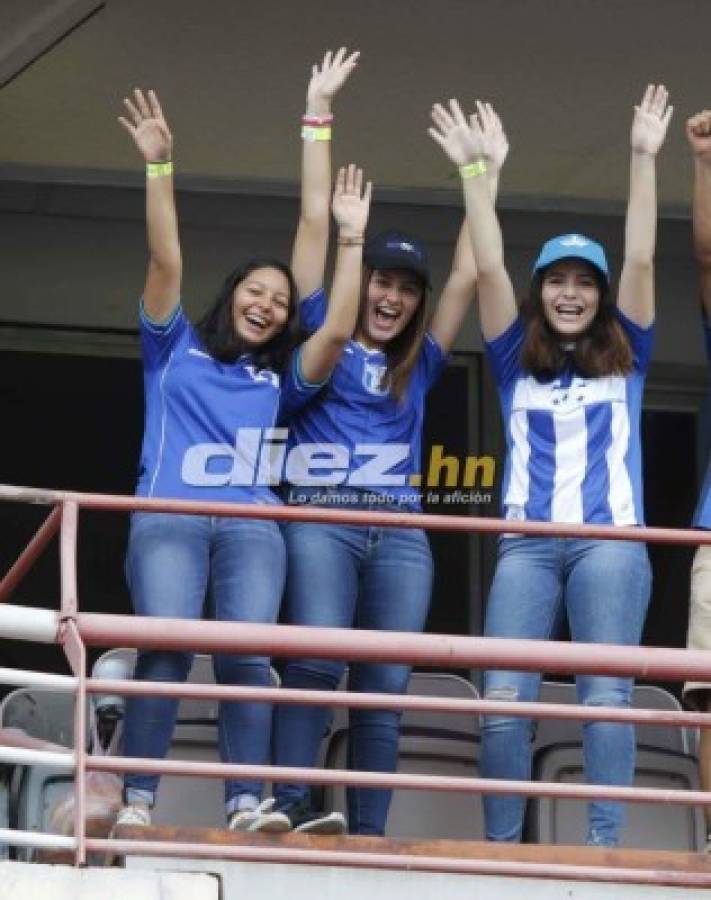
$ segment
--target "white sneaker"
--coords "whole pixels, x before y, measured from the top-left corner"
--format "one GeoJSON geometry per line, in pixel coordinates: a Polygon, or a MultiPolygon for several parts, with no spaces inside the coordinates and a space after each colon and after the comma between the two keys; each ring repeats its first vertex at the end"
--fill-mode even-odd
{"type": "Polygon", "coordinates": [[[228,830],[250,832],[261,831],[271,833],[276,833],[290,831],[292,826],[290,820],[284,813],[272,811],[275,803],[274,798],[267,798],[255,808],[235,811],[230,817],[228,823],[228,830]]]}
{"type": "Polygon", "coordinates": [[[123,826],[138,826],[145,827],[151,825],[151,817],[149,808],[143,805],[126,804],[119,812],[116,819],[114,827],[123,826]]]}

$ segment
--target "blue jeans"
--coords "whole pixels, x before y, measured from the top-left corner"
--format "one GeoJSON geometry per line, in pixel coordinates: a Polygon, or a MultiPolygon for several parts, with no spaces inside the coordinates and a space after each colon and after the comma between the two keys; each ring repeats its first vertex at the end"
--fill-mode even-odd
{"type": "MultiPolygon", "coordinates": [[[[285,548],[279,528],[273,522],[241,519],[138,512],[132,515],[126,565],[127,578],[135,612],[140,616],[273,623],[277,619],[285,577],[285,548]]],[[[219,753],[223,762],[264,765],[269,762],[272,712],[269,704],[229,702],[220,704],[218,726],[219,753]]],[[[171,698],[135,697],[127,700],[124,753],[132,757],[163,758],[169,749],[179,702],[171,698]]],[[[270,682],[269,658],[253,656],[214,655],[215,680],[221,684],[268,686],[270,682]]],[[[191,652],[139,651],[135,672],[136,680],[184,682],[192,664],[191,652]]],[[[251,781],[243,782],[229,779],[224,787],[228,815],[240,806],[258,801],[263,785],[251,781]]],[[[126,801],[154,802],[159,779],[156,775],[127,774],[123,780],[126,801]]]]}
{"type": "MultiPolygon", "coordinates": [[[[410,529],[289,523],[284,528],[288,561],[286,616],[290,624],[375,630],[421,631],[426,623],[432,584],[432,559],[428,539],[423,531],[410,529]]],[[[392,772],[397,768],[400,713],[396,711],[354,709],[350,710],[349,768],[358,770],[392,772]]],[[[327,708],[279,705],[275,719],[275,764],[313,768],[331,715],[327,708]]],[[[348,789],[349,831],[359,834],[383,834],[391,795],[390,790],[348,789]]],[[[403,665],[355,662],[349,669],[349,690],[366,692],[405,693],[411,667],[403,665]]],[[[283,687],[328,690],[336,689],[345,668],[345,661],[308,659],[288,662],[283,677],[283,687]]],[[[308,800],[309,787],[301,784],[277,784],[275,792],[279,806],[308,800]]]]}
{"type": "MultiPolygon", "coordinates": [[[[485,636],[503,638],[552,639],[566,612],[573,641],[625,645],[638,645],[650,597],[651,573],[645,545],[635,542],[523,537],[505,537],[500,540],[499,559],[486,610],[485,636]]],[[[588,784],[631,785],[634,775],[635,738],[633,725],[589,721],[583,725],[584,762],[588,784]]],[[[528,780],[531,776],[532,721],[525,719],[490,715],[483,721],[482,774],[486,778],[528,780]]],[[[525,801],[523,797],[490,795],[484,798],[487,837],[491,840],[516,842],[521,839],[525,801]]],[[[619,677],[577,676],[577,701],[584,705],[625,707],[630,705],[633,679],[619,677]]],[[[491,671],[485,673],[485,695],[488,699],[534,701],[538,695],[541,677],[539,673],[491,671]]],[[[599,800],[588,805],[588,842],[613,846],[618,842],[623,819],[622,803],[599,800]]]]}

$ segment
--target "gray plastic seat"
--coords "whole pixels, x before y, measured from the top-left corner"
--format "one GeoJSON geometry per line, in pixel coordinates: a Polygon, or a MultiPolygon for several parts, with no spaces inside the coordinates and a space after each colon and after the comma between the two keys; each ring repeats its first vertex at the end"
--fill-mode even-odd
{"type": "MultiPolygon", "coordinates": [[[[692,752],[693,746],[693,730],[674,726],[654,725],[636,725],[636,738],[638,746],[663,749],[685,754],[692,752]]],[[[582,725],[581,721],[546,719],[537,721],[533,744],[533,754],[539,753],[548,747],[563,743],[574,743],[580,741],[582,725]]],[[[662,688],[651,685],[637,684],[634,688],[632,698],[632,707],[639,709],[681,711],[681,706],[675,696],[662,688]]],[[[570,683],[543,681],[541,685],[540,702],[548,703],[577,704],[575,683],[570,683]]]]}
{"type": "MultiPolygon", "coordinates": [[[[626,825],[622,833],[622,846],[635,848],[695,851],[702,849],[705,841],[705,824],[702,812],[697,807],[664,803],[627,803],[626,808],[626,825]]],[[[528,841],[550,844],[581,844],[585,841],[587,825],[587,801],[555,798],[530,798],[527,833],[528,841]]],[[[644,748],[637,751],[634,786],[674,790],[699,790],[697,762],[694,757],[669,750],[644,748]]],[[[534,777],[539,781],[567,783],[584,783],[582,746],[578,743],[550,748],[538,757],[534,777]]]]}
{"type": "MultiPolygon", "coordinates": [[[[158,824],[203,825],[225,827],[223,783],[221,779],[178,776],[163,776],[152,818],[158,824]]],[[[54,770],[47,767],[16,767],[11,796],[11,820],[22,830],[47,831],[50,815],[73,788],[73,777],[64,770],[54,770]]],[[[47,692],[31,692],[21,688],[11,703],[9,694],[0,707],[0,716],[8,716],[4,724],[25,727],[33,736],[72,746],[73,698],[71,694],[52,693],[50,701],[46,696],[47,692]]],[[[219,762],[217,739],[218,700],[184,699],[180,702],[177,723],[168,755],[169,759],[209,761],[219,762]]],[[[118,648],[103,654],[95,663],[92,673],[93,677],[132,678],[136,654],[134,649],[118,648]]],[[[89,706],[90,717],[96,712],[98,723],[107,711],[118,720],[113,753],[121,753],[121,723],[124,705],[124,698],[95,696],[89,706]]],[[[211,656],[196,655],[188,681],[198,683],[214,683],[211,656]]],[[[19,859],[31,859],[31,851],[18,848],[16,854],[19,859]]],[[[90,733],[95,733],[96,722],[89,718],[90,733]]],[[[272,669],[272,684],[278,687],[278,677],[272,669]]]]}
{"type": "MultiPolygon", "coordinates": [[[[25,687],[12,690],[0,704],[0,727],[12,727],[22,729],[32,737],[71,748],[74,742],[74,694],[70,692],[25,687]]],[[[44,832],[48,830],[47,824],[50,811],[73,789],[73,776],[66,769],[49,766],[29,766],[17,765],[10,768],[7,786],[7,817],[11,826],[23,830],[44,832]]],[[[85,748],[89,748],[93,730],[92,709],[88,703],[85,748]]],[[[28,860],[33,856],[30,848],[15,848],[14,854],[17,859],[28,860]]]]}
{"type": "MultiPolygon", "coordinates": [[[[446,713],[408,710],[402,716],[398,773],[466,777],[479,777],[479,724],[477,715],[465,713],[446,713]]],[[[483,809],[480,796],[476,794],[452,793],[429,791],[395,790],[389,813],[386,831],[388,836],[404,838],[439,838],[484,839],[483,809]]],[[[407,693],[417,695],[477,699],[479,694],[473,684],[457,676],[446,673],[416,672],[411,677],[407,693]]],[[[327,745],[324,762],[329,769],[348,769],[348,745],[347,710],[336,710],[335,725],[327,745]]],[[[323,792],[323,807],[346,812],[346,789],[341,786],[327,786],[323,792]]]]}

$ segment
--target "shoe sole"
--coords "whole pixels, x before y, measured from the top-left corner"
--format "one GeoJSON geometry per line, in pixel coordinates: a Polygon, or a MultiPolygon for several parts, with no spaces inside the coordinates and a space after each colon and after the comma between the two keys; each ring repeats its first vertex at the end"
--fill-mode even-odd
{"type": "Polygon", "coordinates": [[[298,826],[294,829],[295,832],[325,835],[341,835],[346,833],[346,823],[344,818],[339,815],[332,815],[327,817],[304,823],[298,826]]]}
{"type": "Polygon", "coordinates": [[[280,813],[272,813],[264,815],[251,824],[246,830],[248,832],[284,833],[292,830],[292,826],[288,817],[280,813]]]}

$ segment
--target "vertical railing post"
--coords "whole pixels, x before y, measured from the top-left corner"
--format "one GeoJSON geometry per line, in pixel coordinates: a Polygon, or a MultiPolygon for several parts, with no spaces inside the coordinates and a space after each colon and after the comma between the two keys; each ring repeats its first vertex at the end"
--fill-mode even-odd
{"type": "Polygon", "coordinates": [[[74,750],[76,762],[74,788],[74,834],[77,842],[75,853],[75,865],[80,866],[86,863],[86,822],[85,818],[86,806],[86,719],[87,703],[86,680],[86,650],[74,620],[67,618],[62,627],[62,645],[73,672],[78,681],[74,712],[74,750]]]}
{"type": "Polygon", "coordinates": [[[62,517],[60,539],[61,604],[62,617],[70,617],[75,618],[77,613],[77,586],[76,567],[77,553],[78,507],[75,501],[63,501],[62,506],[62,517]]]}
{"type": "Polygon", "coordinates": [[[76,841],[75,865],[80,866],[86,864],[86,824],[85,820],[86,800],[86,716],[87,702],[86,681],[86,652],[84,643],[77,628],[76,619],[78,607],[77,573],[76,568],[77,556],[78,506],[75,501],[63,501],[62,506],[62,517],[60,539],[61,603],[61,642],[74,675],[78,681],[74,713],[74,749],[76,761],[74,788],[74,833],[76,841]]]}

